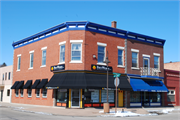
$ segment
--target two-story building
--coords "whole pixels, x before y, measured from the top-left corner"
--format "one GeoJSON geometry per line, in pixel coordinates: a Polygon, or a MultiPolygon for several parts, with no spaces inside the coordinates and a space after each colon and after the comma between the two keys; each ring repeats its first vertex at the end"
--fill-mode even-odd
{"type": "Polygon", "coordinates": [[[12,79],[12,65],[10,66],[6,66],[0,67],[0,101],[3,102],[10,102],[11,100],[11,93],[12,79]]]}
{"type": "Polygon", "coordinates": [[[167,88],[163,85],[163,47],[165,40],[160,39],[123,30],[116,28],[116,22],[112,21],[112,27],[102,25],[86,21],[82,22],[66,22],[41,32],[21,40],[13,43],[14,51],[13,83],[12,102],[16,103],[33,104],[53,106],[62,106],[70,108],[76,107],[80,108],[87,107],[102,107],[103,103],[107,101],[106,93],[107,81],[106,72],[109,71],[108,90],[108,101],[111,106],[115,106],[115,90],[113,73],[120,73],[120,83],[118,86],[118,106],[132,107],[139,106],[162,106],[163,96],[162,92],[168,92],[167,88]],[[103,62],[107,56],[110,62],[108,66],[103,62]]]}

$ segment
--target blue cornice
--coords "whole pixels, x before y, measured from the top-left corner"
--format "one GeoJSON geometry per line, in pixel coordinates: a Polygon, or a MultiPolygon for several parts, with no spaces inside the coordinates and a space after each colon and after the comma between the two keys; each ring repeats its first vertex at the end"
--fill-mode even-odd
{"type": "Polygon", "coordinates": [[[165,40],[152,37],[140,34],[127,31],[111,27],[110,27],[87,21],[78,21],[76,22],[66,22],[53,27],[38,33],[31,36],[18,41],[13,43],[12,45],[14,48],[15,49],[32,43],[57,34],[70,30],[84,30],[99,33],[116,37],[120,37],[121,38],[134,40],[157,45],[163,46],[165,42],[165,40]]]}

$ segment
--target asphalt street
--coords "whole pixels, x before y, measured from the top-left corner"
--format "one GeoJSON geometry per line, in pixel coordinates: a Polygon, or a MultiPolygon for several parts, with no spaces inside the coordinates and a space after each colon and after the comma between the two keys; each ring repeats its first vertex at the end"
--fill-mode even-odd
{"type": "Polygon", "coordinates": [[[166,114],[155,116],[150,116],[132,117],[103,117],[99,116],[95,117],[77,117],[67,116],[49,115],[41,113],[35,113],[28,111],[22,112],[24,111],[15,110],[9,107],[1,106],[0,107],[0,120],[58,120],[56,119],[61,120],[93,120],[118,120],[116,119],[121,120],[180,120],[180,111],[174,111],[168,114],[166,114]]]}

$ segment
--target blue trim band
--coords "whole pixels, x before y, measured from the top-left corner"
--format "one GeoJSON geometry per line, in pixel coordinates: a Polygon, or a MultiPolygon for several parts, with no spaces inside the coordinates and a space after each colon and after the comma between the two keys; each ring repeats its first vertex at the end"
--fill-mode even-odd
{"type": "Polygon", "coordinates": [[[142,42],[144,42],[157,45],[164,46],[165,40],[148,36],[140,34],[127,31],[115,28],[102,25],[94,23],[87,21],[81,21],[79,22],[66,22],[53,27],[38,33],[31,36],[18,41],[13,43],[12,45],[14,49],[27,45],[32,43],[57,34],[70,30],[84,30],[94,32],[111,36],[113,36],[121,38],[134,40],[142,42]]]}

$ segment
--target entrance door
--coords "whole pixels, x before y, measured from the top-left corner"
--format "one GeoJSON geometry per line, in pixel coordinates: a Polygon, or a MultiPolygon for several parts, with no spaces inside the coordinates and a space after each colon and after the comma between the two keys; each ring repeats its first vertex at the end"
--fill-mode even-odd
{"type": "Polygon", "coordinates": [[[1,102],[3,99],[3,90],[1,90],[1,102]]]}
{"type": "Polygon", "coordinates": [[[79,109],[80,105],[80,100],[79,102],[80,98],[80,90],[78,89],[72,89],[71,92],[71,107],[78,107],[79,109]]]}
{"type": "Polygon", "coordinates": [[[142,105],[145,106],[150,106],[149,102],[150,104],[149,95],[150,95],[149,92],[145,92],[141,93],[143,94],[142,98],[143,96],[142,101],[142,105]]]}
{"type": "Polygon", "coordinates": [[[149,65],[149,58],[143,58],[143,64],[144,70],[143,71],[143,75],[149,75],[150,74],[149,65]]]}

